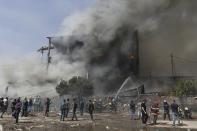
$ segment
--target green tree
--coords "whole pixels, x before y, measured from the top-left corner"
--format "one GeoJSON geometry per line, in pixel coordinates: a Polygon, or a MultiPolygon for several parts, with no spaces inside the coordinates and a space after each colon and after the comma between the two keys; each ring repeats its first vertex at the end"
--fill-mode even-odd
{"type": "Polygon", "coordinates": [[[196,81],[192,80],[181,80],[179,81],[178,81],[174,92],[176,96],[181,97],[195,95],[197,90],[196,81]]]}
{"type": "Polygon", "coordinates": [[[68,93],[69,89],[68,83],[64,80],[59,81],[61,82],[56,86],[56,92],[61,96],[68,93]]]}
{"type": "Polygon", "coordinates": [[[67,81],[63,80],[57,85],[56,89],[57,93],[61,96],[62,95],[70,94],[72,95],[85,96],[89,96],[93,95],[94,88],[92,83],[87,79],[82,77],[75,77],[77,76],[74,77],[67,81]]]}

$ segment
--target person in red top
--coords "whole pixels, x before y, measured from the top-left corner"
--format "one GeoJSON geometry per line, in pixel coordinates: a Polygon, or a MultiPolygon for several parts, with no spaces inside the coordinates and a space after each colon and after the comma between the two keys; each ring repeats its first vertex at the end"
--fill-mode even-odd
{"type": "Polygon", "coordinates": [[[159,104],[155,102],[151,107],[151,113],[153,116],[153,124],[156,125],[157,123],[157,121],[159,113],[159,104]]]}

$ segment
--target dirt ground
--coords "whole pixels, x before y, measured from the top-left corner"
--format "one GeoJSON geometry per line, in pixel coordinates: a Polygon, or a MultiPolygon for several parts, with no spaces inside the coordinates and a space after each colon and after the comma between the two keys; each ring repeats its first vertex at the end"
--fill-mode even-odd
{"type": "Polygon", "coordinates": [[[54,113],[50,113],[50,117],[44,117],[42,113],[37,113],[39,114],[34,114],[34,116],[24,118],[20,118],[19,124],[15,124],[15,120],[10,116],[6,115],[3,119],[0,119],[0,123],[3,127],[3,131],[132,131],[184,131],[193,131],[197,130],[197,127],[194,126],[193,129],[189,127],[188,123],[192,123],[193,125],[197,125],[197,121],[188,122],[181,126],[173,127],[172,129],[171,123],[166,121],[159,121],[157,126],[147,125],[146,126],[142,125],[140,121],[138,120],[130,120],[130,118],[128,114],[123,114],[103,113],[95,114],[94,119],[95,117],[94,121],[90,120],[88,113],[83,116],[78,115],[78,121],[71,121],[71,116],[63,121],[65,122],[61,122],[60,123],[58,114],[54,113]],[[186,129],[181,129],[181,128],[185,128],[186,129]]]}

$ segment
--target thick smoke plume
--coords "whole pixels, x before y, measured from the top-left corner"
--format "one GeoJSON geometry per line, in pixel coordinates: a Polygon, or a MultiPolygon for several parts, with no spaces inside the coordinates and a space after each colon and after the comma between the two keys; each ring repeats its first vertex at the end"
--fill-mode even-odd
{"type": "MultiPolygon", "coordinates": [[[[195,35],[197,30],[196,25],[196,9],[197,1],[193,0],[110,0],[98,0],[92,7],[83,12],[78,12],[68,17],[66,17],[57,36],[64,36],[54,38],[52,41],[56,49],[53,55],[52,63],[49,68],[48,74],[43,66],[43,63],[39,61],[37,57],[26,60],[19,61],[14,64],[14,69],[9,68],[1,71],[1,78],[2,87],[6,86],[8,82],[16,84],[11,84],[16,90],[12,91],[21,94],[26,94],[32,90],[42,91],[46,89],[54,89],[55,86],[60,79],[68,79],[74,75],[88,76],[93,82],[97,90],[94,92],[103,93],[103,91],[113,91],[118,88],[127,76],[131,75],[135,68],[132,68],[132,61],[129,57],[136,52],[132,49],[136,43],[133,37],[135,31],[138,30],[139,34],[140,57],[140,74],[146,76],[150,74],[157,76],[170,75],[170,53],[173,53],[178,56],[191,59],[195,58],[197,50],[196,45],[196,39],[195,35]],[[161,63],[162,57],[166,58],[161,63]]],[[[181,75],[189,74],[194,69],[194,65],[177,65],[179,69],[183,69],[181,75]]]]}
{"type": "Polygon", "coordinates": [[[64,55],[69,58],[67,60],[71,62],[80,61],[84,61],[84,67],[97,88],[96,92],[103,91],[112,91],[116,90],[127,77],[131,75],[135,72],[136,68],[132,67],[132,64],[137,58],[135,49],[136,43],[134,36],[135,29],[143,33],[148,31],[152,31],[157,29],[159,25],[159,20],[161,15],[169,10],[174,7],[177,3],[176,1],[164,0],[156,1],[158,0],[98,0],[95,6],[89,9],[85,12],[75,14],[65,19],[59,35],[65,37],[54,39],[54,43],[59,53],[64,55]],[[80,47],[77,41],[84,42],[80,47]],[[129,56],[135,56],[134,60],[130,59],[129,56]],[[70,49],[72,47],[77,47],[70,50],[70,49]]]}

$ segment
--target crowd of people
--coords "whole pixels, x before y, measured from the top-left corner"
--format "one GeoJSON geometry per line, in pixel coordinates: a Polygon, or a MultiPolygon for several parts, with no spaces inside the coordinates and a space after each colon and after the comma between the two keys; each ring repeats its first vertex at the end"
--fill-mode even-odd
{"type": "MultiPolygon", "coordinates": [[[[147,124],[148,118],[152,117],[152,124],[157,124],[158,116],[161,115],[162,115],[162,113],[160,113],[160,110],[164,111],[163,112],[163,121],[164,119],[165,121],[167,116],[168,118],[168,120],[171,121],[171,117],[172,115],[172,119],[173,123],[172,126],[175,126],[176,121],[178,121],[178,125],[182,124],[181,123],[181,119],[183,118],[183,116],[187,119],[191,119],[191,111],[187,106],[184,110],[184,113],[182,110],[180,106],[180,104],[179,106],[175,100],[170,104],[166,101],[168,100],[164,100],[162,105],[163,107],[163,109],[160,109],[159,103],[157,102],[155,102],[151,105],[149,113],[148,111],[146,103],[146,100],[143,100],[141,103],[140,107],[141,115],[141,120],[143,124],[147,124]],[[171,109],[171,114],[170,112],[171,109]]],[[[132,99],[129,105],[130,106],[131,118],[133,120],[137,119],[136,118],[136,105],[134,101],[132,99]]]]}
{"type": "MultiPolygon", "coordinates": [[[[173,124],[174,127],[177,120],[179,125],[181,121],[180,121],[183,116],[182,112],[183,114],[184,112],[184,117],[188,119],[192,118],[191,117],[191,110],[187,107],[185,108],[183,112],[180,107],[176,102],[175,100],[170,105],[165,99],[161,105],[160,106],[158,102],[154,102],[150,107],[151,108],[147,108],[147,104],[146,100],[143,100],[140,104],[140,106],[137,106],[136,101],[132,100],[131,100],[129,104],[129,108],[131,115],[131,119],[134,120],[138,118],[137,116],[140,116],[141,120],[143,124],[147,124],[148,119],[152,117],[152,122],[153,124],[157,124],[158,116],[163,115],[163,120],[166,120],[167,117],[170,122],[172,116],[173,124]],[[137,115],[137,110],[139,111],[140,109],[140,115],[139,114],[137,115]],[[161,109],[163,113],[160,113],[161,109]],[[160,108],[163,107],[163,109],[160,108]]],[[[110,98],[106,98],[105,101],[101,99],[97,100],[92,98],[92,100],[90,99],[86,101],[84,100],[86,99],[75,99],[77,98],[72,99],[66,98],[68,99],[63,99],[60,103],[60,109],[59,107],[60,115],[60,121],[65,121],[65,117],[66,118],[70,117],[71,120],[78,120],[77,114],[77,110],[81,116],[83,116],[85,111],[89,113],[91,120],[95,120],[94,119],[93,115],[95,112],[100,113],[104,110],[110,112],[112,112],[117,113],[118,103],[122,103],[116,99],[110,98]],[[108,109],[105,108],[107,107],[108,109]],[[68,114],[73,114],[71,115],[68,114]]],[[[42,103],[40,98],[34,98],[36,99],[28,98],[30,99],[24,98],[22,101],[21,98],[10,100],[9,100],[7,96],[6,98],[0,98],[0,112],[1,112],[0,116],[2,119],[4,115],[7,111],[9,106],[9,102],[10,102],[11,115],[16,119],[17,124],[19,120],[19,116],[24,117],[28,117],[32,112],[36,112],[44,111],[44,116],[49,117],[52,100],[49,98],[45,98],[44,103],[42,103]],[[43,110],[40,109],[42,105],[43,104],[43,110]]],[[[120,110],[125,112],[125,106],[124,105],[119,107],[124,108],[124,109],[120,110]]]]}
{"type": "MultiPolygon", "coordinates": [[[[38,100],[38,97],[33,100],[32,98],[26,99],[28,98],[24,98],[22,101],[20,97],[16,99],[10,100],[7,98],[9,97],[3,98],[4,97],[0,98],[0,117],[3,118],[3,116],[6,112],[8,115],[12,115],[13,118],[15,118],[17,124],[19,121],[19,117],[28,117],[31,113],[36,112],[44,111],[44,116],[49,118],[50,110],[52,102],[50,98],[46,98],[45,102],[44,103],[44,109],[42,110],[37,107],[41,107],[40,104],[42,105],[41,99],[38,100]],[[10,111],[8,114],[8,107],[10,103],[10,111]]],[[[73,101],[71,104],[69,97],[66,101],[66,99],[64,99],[60,106],[60,121],[64,121],[66,116],[67,119],[70,113],[72,112],[72,120],[78,120],[77,115],[77,111],[79,107],[80,113],[80,114],[82,117],[84,113],[85,103],[84,101],[77,102],[79,101],[77,99],[73,99],[73,101]],[[72,107],[72,110],[71,109],[72,107]]],[[[94,109],[94,104],[91,99],[90,101],[89,99],[88,107],[88,111],[90,115],[91,120],[93,120],[93,115],[95,108],[94,109]]]]}
{"type": "MultiPolygon", "coordinates": [[[[60,107],[61,113],[60,117],[60,121],[64,121],[66,116],[67,119],[68,117],[68,115],[71,107],[70,100],[68,99],[66,100],[64,99],[60,107]]],[[[72,116],[72,120],[76,120],[76,121],[78,120],[77,115],[77,113],[78,103],[76,99],[73,99],[73,103],[72,116]]],[[[88,107],[88,111],[90,115],[91,119],[92,121],[93,119],[93,114],[95,109],[94,104],[91,99],[90,101],[89,99],[88,107]]],[[[83,116],[84,112],[84,109],[85,105],[84,101],[80,101],[79,104],[80,115],[83,116]]]]}

